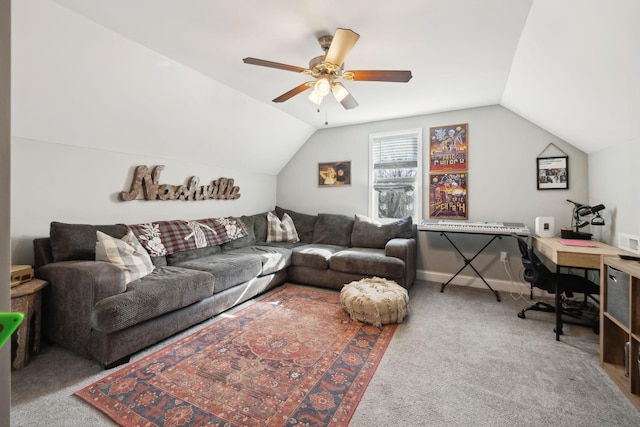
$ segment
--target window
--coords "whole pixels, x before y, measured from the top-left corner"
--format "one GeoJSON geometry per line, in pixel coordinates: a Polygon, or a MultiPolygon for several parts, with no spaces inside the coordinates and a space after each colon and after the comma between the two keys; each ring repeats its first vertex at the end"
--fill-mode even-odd
{"type": "Polygon", "coordinates": [[[403,131],[370,135],[370,209],[369,216],[382,220],[386,218],[393,219],[411,216],[415,222],[421,221],[421,179],[422,175],[421,162],[422,128],[403,131]]]}

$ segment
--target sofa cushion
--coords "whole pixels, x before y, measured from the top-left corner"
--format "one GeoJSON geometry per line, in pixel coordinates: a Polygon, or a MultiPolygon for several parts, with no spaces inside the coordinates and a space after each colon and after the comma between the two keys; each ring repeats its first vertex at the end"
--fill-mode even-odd
{"type": "Polygon", "coordinates": [[[254,231],[256,243],[262,243],[266,242],[267,232],[267,215],[268,211],[263,213],[253,215],[254,223],[254,231]]]}
{"type": "Polygon", "coordinates": [[[267,215],[267,235],[266,242],[298,242],[300,241],[293,221],[289,215],[285,213],[282,219],[279,219],[277,215],[270,212],[267,215]]]}
{"type": "Polygon", "coordinates": [[[342,246],[351,246],[351,235],[354,223],[354,218],[350,216],[331,214],[324,214],[320,213],[318,217],[314,230],[313,239],[313,243],[317,243],[342,246]]]}
{"type": "Polygon", "coordinates": [[[297,212],[276,206],[275,209],[277,216],[282,219],[285,213],[292,219],[301,242],[307,243],[311,243],[313,239],[314,228],[318,218],[316,215],[310,215],[297,212]]]}
{"type": "Polygon", "coordinates": [[[255,245],[228,251],[225,253],[238,255],[242,254],[257,255],[260,259],[262,266],[261,276],[274,273],[288,267],[291,264],[292,250],[283,246],[274,246],[255,245]]]}
{"type": "Polygon", "coordinates": [[[259,255],[249,254],[224,252],[215,255],[184,261],[174,264],[174,266],[208,272],[214,276],[214,293],[217,293],[259,276],[262,270],[262,262],[259,255]]]}
{"type": "Polygon", "coordinates": [[[413,237],[413,226],[411,216],[389,223],[381,223],[373,219],[356,213],[351,238],[351,245],[355,247],[376,248],[383,249],[388,241],[394,238],[409,238],[413,237]]]}
{"type": "Polygon", "coordinates": [[[151,260],[155,267],[163,267],[168,265],[167,261],[166,256],[150,256],[151,260]]]}
{"type": "Polygon", "coordinates": [[[184,251],[174,253],[166,256],[167,265],[173,265],[180,262],[194,259],[207,256],[214,255],[221,252],[221,248],[218,246],[207,246],[209,247],[200,248],[184,251]]]}
{"type": "Polygon", "coordinates": [[[128,230],[125,224],[105,225],[70,224],[53,221],[50,225],[50,239],[53,261],[55,262],[75,260],[95,260],[96,234],[98,230],[106,234],[116,238],[121,238],[127,234],[128,230]]]}
{"type": "Polygon", "coordinates": [[[405,263],[400,259],[386,256],[384,249],[360,248],[349,248],[334,254],[329,261],[329,265],[332,270],[343,272],[390,278],[399,278],[403,276],[405,271],[405,263]]]}
{"type": "Polygon", "coordinates": [[[125,284],[143,277],[152,272],[155,268],[149,255],[138,241],[134,234],[130,231],[121,239],[117,239],[97,230],[96,255],[96,261],[106,261],[111,263],[123,270],[125,277],[125,284]]]}
{"type": "Polygon", "coordinates": [[[184,269],[173,267],[162,267],[156,269],[150,274],[129,284],[125,292],[105,298],[96,303],[92,311],[92,327],[97,330],[106,334],[121,330],[199,301],[212,295],[214,288],[214,279],[212,275],[201,271],[184,269]]]}
{"type": "Polygon", "coordinates": [[[329,268],[329,260],[333,254],[345,249],[346,248],[342,246],[319,244],[310,244],[298,247],[293,249],[292,258],[292,265],[303,266],[325,270],[329,268]]]}

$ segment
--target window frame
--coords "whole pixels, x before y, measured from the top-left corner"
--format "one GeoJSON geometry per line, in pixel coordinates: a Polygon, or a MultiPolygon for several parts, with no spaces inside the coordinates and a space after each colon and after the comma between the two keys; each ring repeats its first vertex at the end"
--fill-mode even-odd
{"type": "Polygon", "coordinates": [[[423,179],[423,158],[422,154],[423,140],[423,128],[413,128],[404,130],[375,133],[369,134],[369,152],[368,167],[369,171],[368,194],[368,216],[382,222],[390,222],[396,220],[396,218],[378,218],[378,199],[376,190],[374,188],[375,183],[374,152],[374,143],[381,140],[389,140],[401,138],[416,138],[417,148],[417,171],[415,179],[414,196],[414,214],[412,218],[414,222],[418,222],[422,220],[423,191],[422,193],[423,179]]]}

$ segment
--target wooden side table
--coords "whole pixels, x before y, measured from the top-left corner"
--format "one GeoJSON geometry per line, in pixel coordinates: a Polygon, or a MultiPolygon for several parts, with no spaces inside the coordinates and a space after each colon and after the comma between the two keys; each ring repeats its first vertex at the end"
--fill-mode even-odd
{"type": "Polygon", "coordinates": [[[11,288],[11,310],[14,312],[20,312],[24,314],[24,321],[16,331],[17,341],[16,355],[12,363],[13,369],[21,369],[29,362],[30,354],[38,354],[40,350],[41,322],[41,290],[49,283],[39,279],[33,279],[29,281],[11,288]]]}

